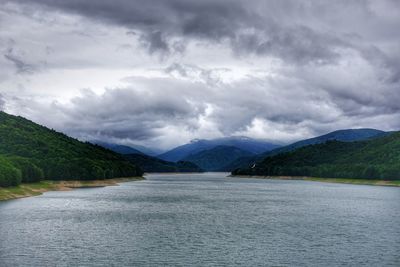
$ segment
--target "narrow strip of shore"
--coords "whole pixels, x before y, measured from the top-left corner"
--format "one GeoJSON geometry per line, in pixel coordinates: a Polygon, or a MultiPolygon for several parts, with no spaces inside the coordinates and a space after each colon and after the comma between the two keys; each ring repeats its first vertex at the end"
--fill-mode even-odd
{"type": "Polygon", "coordinates": [[[34,183],[24,183],[18,186],[12,187],[0,187],[0,201],[15,199],[34,196],[40,195],[45,192],[52,191],[67,191],[78,188],[91,188],[111,186],[116,186],[120,183],[127,182],[143,180],[146,179],[143,177],[131,177],[127,178],[117,178],[101,180],[86,180],[82,181],[78,180],[64,181],[56,181],[46,180],[34,183]]]}
{"type": "Polygon", "coordinates": [[[239,178],[251,178],[264,179],[287,180],[297,180],[312,181],[330,183],[338,183],[349,184],[362,185],[385,186],[400,187],[400,180],[388,180],[366,179],[343,178],[325,178],[313,177],[279,176],[261,176],[241,175],[231,175],[228,177],[239,178]]]}

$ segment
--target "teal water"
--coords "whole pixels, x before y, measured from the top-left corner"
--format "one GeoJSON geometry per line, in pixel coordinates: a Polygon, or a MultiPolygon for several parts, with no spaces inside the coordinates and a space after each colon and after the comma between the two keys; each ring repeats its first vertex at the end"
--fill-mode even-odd
{"type": "Polygon", "coordinates": [[[77,190],[65,192],[49,192],[37,197],[0,202],[0,267],[14,266],[400,266],[400,188],[320,183],[316,182],[227,178],[226,174],[216,173],[207,174],[151,175],[144,181],[124,183],[119,186],[77,190]]]}

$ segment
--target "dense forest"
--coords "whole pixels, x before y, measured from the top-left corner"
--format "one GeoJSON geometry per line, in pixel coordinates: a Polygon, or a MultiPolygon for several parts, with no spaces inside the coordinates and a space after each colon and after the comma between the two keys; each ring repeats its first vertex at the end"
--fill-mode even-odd
{"type": "Polygon", "coordinates": [[[376,179],[395,180],[400,179],[400,133],[394,133],[390,135],[366,141],[351,142],[327,141],[326,143],[306,146],[293,151],[281,153],[273,156],[267,157],[260,162],[246,168],[239,168],[231,172],[235,175],[252,175],[275,176],[307,176],[333,178],[355,178],[376,179]]]}
{"type": "Polygon", "coordinates": [[[243,157],[239,158],[223,168],[226,171],[231,171],[240,168],[246,168],[254,163],[262,161],[264,158],[269,157],[286,152],[289,152],[308,145],[320,144],[329,141],[335,140],[343,142],[349,142],[369,140],[389,135],[392,133],[390,132],[385,132],[380,130],[365,128],[359,129],[350,129],[338,130],[319,136],[303,140],[284,146],[272,150],[266,151],[263,153],[251,156],[243,157]]]}
{"type": "Polygon", "coordinates": [[[39,125],[21,117],[13,116],[0,111],[0,186],[8,186],[17,185],[22,182],[35,182],[43,179],[56,180],[82,180],[103,179],[119,177],[141,176],[143,173],[141,169],[125,159],[121,155],[99,146],[88,143],[84,143],[63,134],[39,125]]]}
{"type": "Polygon", "coordinates": [[[195,164],[191,162],[185,161],[171,162],[160,159],[150,156],[142,154],[128,154],[124,156],[127,160],[136,164],[142,169],[146,172],[204,172],[201,168],[195,164]]]}
{"type": "Polygon", "coordinates": [[[207,171],[220,171],[227,165],[233,161],[243,157],[249,156],[254,154],[248,151],[232,146],[221,145],[210,149],[206,150],[187,156],[183,160],[195,163],[197,165],[201,168],[207,171]]]}

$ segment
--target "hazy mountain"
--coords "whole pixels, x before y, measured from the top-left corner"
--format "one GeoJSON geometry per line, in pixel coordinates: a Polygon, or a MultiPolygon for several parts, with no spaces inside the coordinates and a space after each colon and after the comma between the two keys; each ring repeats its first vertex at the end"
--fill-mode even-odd
{"type": "Polygon", "coordinates": [[[122,145],[110,143],[99,141],[92,141],[90,142],[101,146],[111,150],[117,153],[125,155],[130,154],[143,154],[151,156],[155,156],[160,154],[163,150],[159,149],[149,148],[144,146],[136,145],[122,145]]]}
{"type": "Polygon", "coordinates": [[[143,153],[144,154],[151,156],[155,156],[160,155],[160,154],[165,152],[165,150],[157,148],[158,147],[149,147],[138,145],[130,145],[129,147],[133,148],[143,153]]]}
{"type": "Polygon", "coordinates": [[[108,149],[120,154],[144,154],[143,152],[129,146],[113,144],[98,141],[94,141],[93,143],[108,149]]]}
{"type": "Polygon", "coordinates": [[[175,148],[158,156],[160,158],[169,161],[178,161],[187,157],[190,155],[198,153],[202,151],[211,149],[218,146],[228,146],[235,147],[248,152],[252,154],[256,154],[260,153],[277,148],[279,145],[268,142],[261,140],[254,139],[246,137],[229,137],[225,138],[221,138],[209,140],[194,140],[189,143],[175,148]]]}
{"type": "Polygon", "coordinates": [[[234,161],[222,168],[222,170],[227,171],[231,171],[237,168],[245,168],[254,163],[263,159],[268,156],[274,155],[285,152],[292,151],[298,148],[313,144],[318,144],[323,143],[330,140],[335,140],[345,142],[359,141],[366,140],[383,136],[390,134],[389,132],[385,132],[380,130],[372,129],[346,129],[342,130],[338,130],[327,134],[312,138],[299,141],[286,146],[280,147],[263,153],[255,156],[250,157],[246,157],[240,158],[234,161]]]}
{"type": "Polygon", "coordinates": [[[242,169],[236,169],[232,174],[247,175],[275,175],[328,177],[337,178],[354,178],[377,179],[400,179],[400,133],[394,133],[390,135],[384,135],[380,137],[363,141],[348,142],[330,141],[320,144],[309,145],[290,151],[270,156],[248,168],[242,169]]]}
{"type": "Polygon", "coordinates": [[[189,155],[182,160],[193,162],[201,168],[207,171],[219,171],[223,167],[235,160],[241,157],[252,155],[254,155],[253,153],[246,151],[236,147],[230,146],[218,146],[211,149],[201,151],[195,154],[189,155]]]}
{"type": "Polygon", "coordinates": [[[161,159],[154,157],[142,154],[129,154],[124,156],[127,160],[132,162],[138,165],[142,169],[146,172],[204,172],[201,168],[195,164],[191,162],[184,161],[172,162],[165,161],[161,159]]]}

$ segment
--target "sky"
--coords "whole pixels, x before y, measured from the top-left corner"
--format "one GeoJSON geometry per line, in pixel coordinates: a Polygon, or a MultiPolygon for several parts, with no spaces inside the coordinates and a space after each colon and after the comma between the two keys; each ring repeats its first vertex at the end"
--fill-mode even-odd
{"type": "Polygon", "coordinates": [[[316,1],[308,0],[49,0],[0,0],[0,110],[24,117],[82,140],[95,140],[123,144],[136,144],[167,149],[200,138],[208,139],[229,136],[245,136],[280,143],[287,143],[345,128],[373,128],[385,130],[400,130],[400,1],[394,0],[365,1],[359,0],[316,1]]]}

